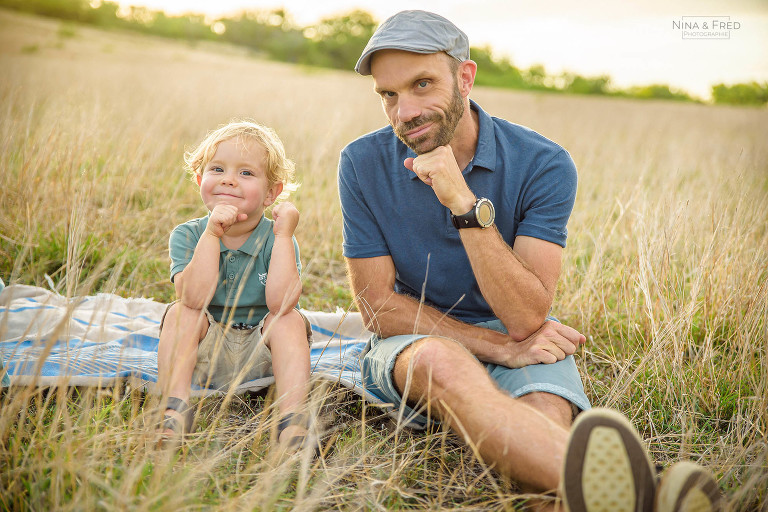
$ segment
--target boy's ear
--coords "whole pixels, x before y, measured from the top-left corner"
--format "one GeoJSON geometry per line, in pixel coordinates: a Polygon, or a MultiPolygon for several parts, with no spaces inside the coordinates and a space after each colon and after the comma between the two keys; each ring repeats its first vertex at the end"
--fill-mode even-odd
{"type": "Polygon", "coordinates": [[[272,185],[269,189],[264,201],[264,206],[267,207],[274,203],[283,191],[284,186],[282,182],[277,182],[272,185]]]}
{"type": "Polygon", "coordinates": [[[202,175],[200,174],[196,174],[195,176],[198,186],[202,185],[201,184],[202,175]]]}

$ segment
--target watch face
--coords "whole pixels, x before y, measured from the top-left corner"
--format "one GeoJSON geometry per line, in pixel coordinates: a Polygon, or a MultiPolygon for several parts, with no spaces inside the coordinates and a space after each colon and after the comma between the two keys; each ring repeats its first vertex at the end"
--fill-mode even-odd
{"type": "Polygon", "coordinates": [[[486,200],[479,201],[476,211],[476,216],[478,221],[482,227],[487,227],[491,225],[494,221],[495,215],[494,207],[490,201],[486,199],[486,200]]]}

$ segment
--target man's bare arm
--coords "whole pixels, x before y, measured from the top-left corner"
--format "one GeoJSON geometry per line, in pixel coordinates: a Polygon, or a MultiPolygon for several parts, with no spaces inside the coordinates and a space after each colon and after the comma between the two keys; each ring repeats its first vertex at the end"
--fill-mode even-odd
{"type": "Polygon", "coordinates": [[[515,240],[514,250],[508,246],[494,226],[485,229],[473,228],[460,230],[460,235],[482,294],[496,315],[508,329],[513,339],[522,340],[538,329],[545,321],[553,301],[555,288],[560,273],[562,249],[559,245],[534,238],[521,236],[515,240]]]}
{"type": "Polygon", "coordinates": [[[548,322],[541,326],[530,336],[520,342],[502,333],[464,323],[448,316],[436,309],[407,296],[394,293],[395,269],[390,256],[371,258],[347,258],[349,277],[358,307],[368,328],[383,337],[405,334],[424,334],[451,338],[461,343],[480,360],[510,367],[519,367],[537,363],[553,363],[574,352],[579,343],[583,343],[583,336],[573,329],[555,322],[548,322]]]}
{"type": "MultiPolygon", "coordinates": [[[[514,244],[514,253],[494,227],[484,229],[478,228],[460,229],[460,235],[482,294],[498,318],[505,324],[513,338],[521,340],[529,336],[544,323],[552,303],[555,285],[560,271],[561,248],[554,244],[528,237],[518,237],[514,244]]],[[[421,180],[432,188],[440,202],[455,215],[462,215],[471,210],[476,198],[466,183],[457,163],[451,146],[439,146],[432,151],[404,161],[405,167],[413,171],[421,180]]]]}

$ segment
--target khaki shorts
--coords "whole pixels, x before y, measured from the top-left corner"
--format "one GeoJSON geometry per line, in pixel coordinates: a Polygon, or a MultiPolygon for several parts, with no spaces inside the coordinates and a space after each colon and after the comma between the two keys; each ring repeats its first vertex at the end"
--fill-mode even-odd
{"type": "MultiPolygon", "coordinates": [[[[264,319],[255,327],[247,329],[236,329],[217,322],[206,308],[205,314],[209,324],[208,332],[198,344],[197,360],[192,377],[192,385],[202,388],[227,389],[235,380],[239,384],[273,375],[271,352],[262,339],[262,330],[264,319]]],[[[312,344],[312,332],[310,322],[301,312],[297,310],[304,320],[308,344],[312,344]]],[[[162,330],[165,315],[164,313],[160,328],[162,330]]],[[[166,313],[175,302],[168,306],[166,313]]]]}

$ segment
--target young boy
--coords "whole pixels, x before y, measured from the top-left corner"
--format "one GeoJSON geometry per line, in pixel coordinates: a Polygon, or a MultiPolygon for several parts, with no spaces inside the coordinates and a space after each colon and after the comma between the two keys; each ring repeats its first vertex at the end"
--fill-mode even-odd
{"type": "Polygon", "coordinates": [[[278,428],[278,441],[285,446],[295,447],[301,444],[306,434],[306,419],[300,412],[305,403],[310,371],[309,346],[312,337],[309,323],[296,308],[301,293],[299,248],[293,234],[299,219],[299,212],[291,203],[283,202],[272,208],[273,221],[264,216],[265,209],[297,187],[292,183],[294,166],[286,156],[282,143],[273,130],[251,122],[233,122],[212,132],[192,151],[185,156],[186,167],[198,184],[203,202],[209,211],[208,215],[177,226],[170,235],[171,279],[175,286],[178,300],[169,306],[162,321],[158,352],[158,382],[166,400],[164,431],[165,435],[185,433],[191,426],[191,411],[188,404],[191,383],[217,389],[274,374],[281,417],[278,428]]]}

